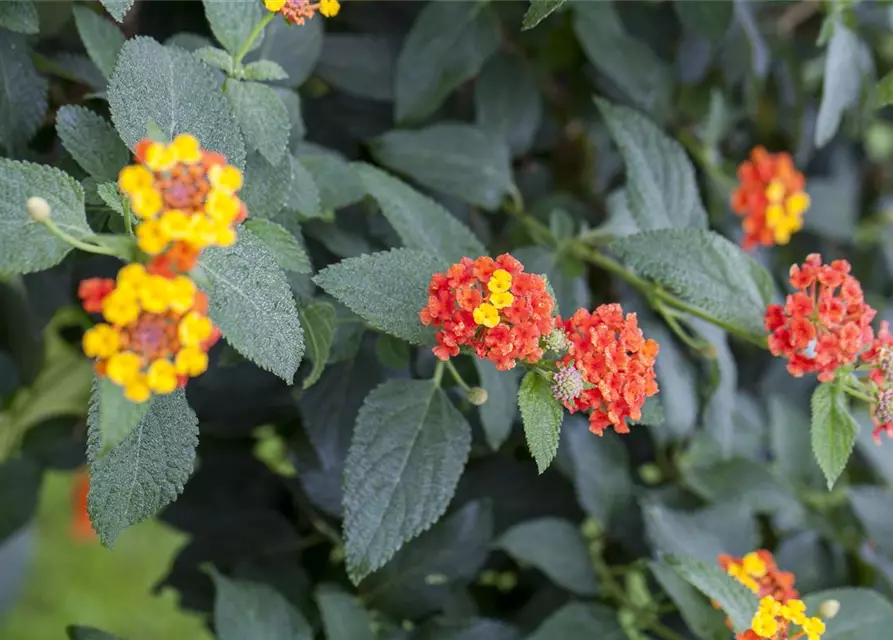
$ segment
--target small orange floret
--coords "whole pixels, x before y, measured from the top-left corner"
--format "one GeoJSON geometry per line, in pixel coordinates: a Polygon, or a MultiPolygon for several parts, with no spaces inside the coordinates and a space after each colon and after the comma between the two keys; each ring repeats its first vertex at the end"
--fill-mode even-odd
{"type": "Polygon", "coordinates": [[[78,296],[81,301],[83,308],[89,313],[100,313],[102,310],[102,304],[105,297],[114,289],[115,283],[115,279],[97,278],[90,278],[81,281],[78,288],[78,296]]]}
{"type": "Polygon", "coordinates": [[[87,509],[87,503],[90,486],[90,477],[86,470],[82,470],[77,473],[72,495],[72,508],[71,531],[72,536],[77,540],[82,541],[89,541],[93,540],[97,537],[90,521],[87,509]]]}

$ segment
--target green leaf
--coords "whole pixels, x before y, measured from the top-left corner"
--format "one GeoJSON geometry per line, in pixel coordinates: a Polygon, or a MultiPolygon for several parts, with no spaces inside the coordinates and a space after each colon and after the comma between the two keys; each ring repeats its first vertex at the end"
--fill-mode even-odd
{"type": "Polygon", "coordinates": [[[48,81],[39,75],[31,59],[30,48],[24,36],[5,32],[0,40],[0,145],[10,151],[23,148],[41,126],[47,111],[48,81]]]}
{"type": "Polygon", "coordinates": [[[122,216],[124,215],[124,203],[121,194],[116,183],[108,182],[98,183],[96,187],[97,194],[107,206],[122,216]]]}
{"type": "Polygon", "coordinates": [[[8,0],[0,3],[0,28],[24,34],[37,34],[39,30],[39,18],[36,6],[32,0],[8,0]]]}
{"type": "Polygon", "coordinates": [[[839,127],[845,111],[859,104],[864,76],[874,73],[870,54],[859,36],[844,24],[843,20],[837,20],[834,24],[831,39],[827,49],[821,101],[817,117],[814,140],[817,147],[823,147],[833,138],[839,127]]]}
{"type": "Polygon", "coordinates": [[[99,435],[97,458],[102,458],[127,438],[142,421],[149,409],[150,403],[133,403],[124,396],[123,388],[101,376],[94,381],[88,412],[88,428],[99,435]]]}
{"type": "MultiPolygon", "coordinates": [[[[254,0],[203,0],[205,14],[216,39],[228,52],[235,55],[240,51],[243,45],[247,43],[251,33],[264,16],[266,12],[262,3],[254,0]]],[[[263,38],[256,38],[249,51],[257,48],[263,38]]]]}
{"type": "MultiPolygon", "coordinates": [[[[4,542],[18,531],[22,530],[32,519],[37,507],[42,478],[41,468],[29,457],[22,456],[0,462],[0,503],[4,507],[0,517],[0,542],[4,542]]],[[[2,427],[7,428],[9,423],[3,422],[2,427]]]]}
{"type": "Polygon", "coordinates": [[[335,153],[313,153],[298,151],[297,158],[310,175],[318,190],[319,198],[319,206],[324,210],[333,211],[358,202],[366,195],[365,190],[351,164],[335,153]]]}
{"type": "MultiPolygon", "coordinates": [[[[646,230],[676,227],[707,228],[707,216],[700,199],[693,167],[684,150],[677,142],[663,133],[655,124],[633,109],[613,105],[601,99],[595,99],[609,130],[618,147],[626,165],[627,181],[625,190],[629,209],[639,229],[646,230]]],[[[601,7],[604,3],[586,3],[584,7],[601,7]]]]}
{"type": "Polygon", "coordinates": [[[397,61],[397,71],[395,95],[395,119],[399,122],[418,122],[431,115],[454,89],[477,75],[486,60],[498,47],[500,36],[498,19],[487,3],[450,3],[429,3],[423,8],[405,39],[397,61]]]}
{"type": "Polygon", "coordinates": [[[474,95],[477,125],[493,138],[505,142],[513,156],[523,155],[530,149],[543,117],[543,104],[537,81],[530,64],[517,55],[498,54],[487,63],[476,83],[474,95]]]}
{"type": "Polygon", "coordinates": [[[566,604],[542,623],[531,635],[527,636],[527,640],[554,640],[559,638],[563,640],[581,640],[588,639],[609,640],[626,640],[628,636],[618,623],[616,611],[604,605],[578,602],[572,602],[566,604]]]}
{"type": "Polygon", "coordinates": [[[598,591],[595,575],[590,562],[586,543],[577,528],[569,521],[556,518],[541,518],[526,521],[511,528],[496,541],[495,545],[513,557],[519,564],[532,566],[543,572],[556,584],[578,595],[585,596],[595,596],[598,591]]]}
{"type": "Polygon", "coordinates": [[[313,631],[302,615],[277,591],[265,584],[230,579],[213,570],[211,574],[216,590],[214,606],[214,623],[218,640],[239,640],[266,638],[280,640],[313,640],[313,631]]]}
{"type": "Polygon", "coordinates": [[[809,614],[816,615],[821,604],[829,600],[837,600],[840,604],[840,613],[834,618],[825,620],[826,630],[821,636],[822,640],[857,640],[865,638],[882,638],[887,636],[893,623],[893,605],[875,590],[863,588],[842,588],[828,590],[808,595],[803,598],[809,614]]]}
{"type": "Polygon", "coordinates": [[[257,150],[273,165],[279,164],[287,148],[290,123],[288,111],[283,101],[273,89],[260,83],[234,80],[229,80],[226,95],[245,136],[245,141],[249,150],[257,150]]]}
{"type": "Polygon", "coordinates": [[[376,356],[381,364],[392,369],[398,370],[404,370],[409,366],[411,353],[409,345],[404,341],[382,332],[378,337],[376,341],[376,356]]]}
{"type": "Polygon", "coordinates": [[[878,83],[876,89],[876,106],[879,108],[893,103],[893,70],[884,76],[878,83]]]}
{"type": "Polygon", "coordinates": [[[673,4],[676,14],[686,30],[698,36],[714,42],[719,42],[729,29],[734,13],[734,4],[723,2],[692,2],[684,0],[676,0],[673,4]]]}
{"type": "Polygon", "coordinates": [[[728,409],[735,404],[738,381],[738,373],[736,360],[729,346],[729,336],[720,328],[699,318],[692,318],[689,323],[693,331],[709,343],[714,350],[715,355],[707,364],[707,384],[702,393],[706,400],[703,410],[703,422],[708,426],[708,430],[719,445],[721,454],[725,458],[731,458],[735,451],[737,426],[734,412],[728,409]]]}
{"type": "Polygon", "coordinates": [[[758,543],[755,520],[749,510],[741,508],[741,504],[730,502],[713,507],[687,512],[674,510],[657,503],[647,504],[642,508],[647,536],[655,550],[686,555],[708,562],[715,562],[721,553],[744,554],[753,550],[758,543]]]}
{"type": "Polygon", "coordinates": [[[321,614],[325,636],[329,640],[375,640],[375,635],[372,629],[372,618],[355,597],[347,593],[336,585],[325,583],[317,587],[315,591],[315,598],[321,614]]]}
{"type": "Polygon", "coordinates": [[[656,580],[677,607],[681,616],[692,633],[702,640],[726,640],[729,634],[728,629],[725,625],[725,616],[722,611],[713,607],[706,597],[687,582],[673,569],[663,561],[652,561],[648,564],[656,580]]]}
{"type": "Polygon", "coordinates": [[[192,54],[200,60],[209,65],[228,73],[233,69],[234,63],[232,56],[222,49],[215,47],[207,46],[209,47],[202,47],[193,51],[192,54]]]}
{"type": "Polygon", "coordinates": [[[80,626],[69,626],[66,630],[69,640],[119,640],[118,637],[92,627],[80,626]]]}
{"type": "Polygon", "coordinates": [[[242,73],[245,79],[259,81],[275,81],[288,79],[288,74],[278,63],[268,60],[261,60],[247,64],[243,67],[242,73]]]}
{"type": "Polygon", "coordinates": [[[292,179],[290,162],[281,162],[277,165],[273,165],[258,152],[253,152],[247,158],[244,176],[244,185],[239,194],[247,209],[249,217],[268,219],[276,217],[284,208],[288,197],[292,179]]]}
{"type": "Polygon", "coordinates": [[[505,371],[498,371],[491,361],[480,358],[473,358],[480,381],[480,386],[486,390],[488,395],[487,402],[479,407],[480,417],[488,444],[495,451],[499,449],[509,436],[513,425],[518,413],[517,401],[520,383],[521,372],[516,369],[505,371]]]}
{"type": "Polygon", "coordinates": [[[809,488],[818,488],[822,478],[822,472],[813,456],[803,455],[810,447],[810,421],[808,415],[792,402],[781,395],[771,395],[768,400],[768,407],[771,451],[777,472],[790,482],[809,488]]]}
{"type": "Polygon", "coordinates": [[[88,497],[88,512],[94,528],[103,544],[110,549],[121,532],[131,525],[151,517],[178,497],[193,470],[198,431],[198,420],[186,401],[184,390],[179,389],[170,394],[154,396],[144,417],[120,444],[102,457],[103,437],[99,430],[101,421],[90,425],[87,442],[87,455],[89,462],[91,481],[88,497]]]}
{"type": "Polygon", "coordinates": [[[687,303],[703,310],[728,325],[758,336],[765,335],[763,319],[765,309],[774,294],[774,286],[769,273],[751,257],[725,238],[711,231],[695,229],[662,229],[638,233],[615,240],[609,245],[622,261],[642,276],[664,287],[687,303]]]}
{"type": "Polygon", "coordinates": [[[709,564],[690,557],[678,555],[667,555],[664,561],[671,567],[685,580],[711,599],[717,602],[732,622],[735,632],[741,633],[750,628],[750,624],[758,606],[757,598],[749,589],[727,574],[717,564],[709,564]]]}
{"type": "Polygon", "coordinates": [[[859,426],[850,413],[846,395],[841,386],[836,383],[822,383],[816,389],[811,398],[811,431],[812,449],[816,459],[823,472],[830,490],[844,469],[852,452],[859,426]]]}
{"type": "Polygon", "coordinates": [[[512,626],[500,620],[481,618],[471,618],[455,619],[447,617],[431,619],[413,636],[414,640],[521,640],[522,636],[519,631],[512,626]]]}
{"type": "Polygon", "coordinates": [[[261,219],[250,219],[245,222],[245,228],[252,232],[265,246],[283,270],[298,273],[312,273],[313,269],[306,251],[301,241],[283,226],[269,220],[261,219]]]}
{"type": "Polygon", "coordinates": [[[260,240],[249,231],[241,229],[237,243],[229,248],[218,247],[206,249],[199,262],[200,272],[205,281],[199,285],[209,298],[211,319],[231,345],[241,354],[262,368],[291,384],[304,352],[304,340],[296,306],[285,275],[260,240]]]}
{"type": "Polygon", "coordinates": [[[291,184],[285,195],[285,209],[297,213],[303,218],[313,218],[321,216],[321,199],[319,191],[313,177],[298,158],[291,156],[290,160],[292,176],[291,184]]]}
{"type": "Polygon", "coordinates": [[[865,531],[868,544],[875,545],[885,559],[893,557],[893,516],[893,497],[887,489],[876,486],[851,487],[848,492],[849,500],[853,510],[865,531]]]}
{"type": "Polygon", "coordinates": [[[311,20],[299,27],[293,27],[284,20],[275,19],[265,29],[264,37],[260,47],[246,57],[246,62],[261,60],[270,60],[280,65],[288,75],[290,86],[299,86],[310,76],[316,66],[322,51],[324,20],[311,20]]]}
{"type": "Polygon", "coordinates": [[[82,106],[65,105],[57,111],[56,129],[60,139],[65,148],[85,171],[96,178],[117,182],[120,170],[130,162],[130,153],[111,124],[101,116],[82,106]]]}
{"type": "Polygon", "coordinates": [[[370,165],[362,163],[351,164],[366,190],[377,202],[383,214],[408,248],[421,250],[452,263],[465,256],[475,258],[487,253],[484,247],[469,229],[439,204],[416,191],[401,181],[370,165]]]}
{"type": "Polygon", "coordinates": [[[522,23],[522,30],[529,30],[536,26],[552,13],[564,4],[565,0],[530,0],[530,4],[524,16],[522,23]]]}
{"type": "Polygon", "coordinates": [[[125,42],[126,38],[118,27],[95,11],[84,6],[76,5],[72,8],[77,30],[89,56],[99,69],[105,78],[109,78],[113,72],[119,53],[125,42]]]}
{"type": "Polygon", "coordinates": [[[135,0],[100,0],[101,3],[114,19],[119,22],[123,22],[123,19],[127,12],[132,6],[135,0]]]}
{"type": "Polygon", "coordinates": [[[302,325],[306,333],[307,347],[307,354],[313,365],[311,371],[303,381],[303,389],[307,389],[319,380],[324,370],[331,352],[336,326],[336,315],[334,307],[326,302],[316,302],[306,307],[300,311],[302,325]]]}
{"type": "Polygon", "coordinates": [[[370,151],[378,162],[415,180],[425,186],[472,204],[488,209],[497,209],[504,195],[514,188],[508,150],[505,143],[490,138],[485,132],[471,125],[451,123],[444,123],[417,130],[395,130],[380,136],[370,143],[370,151]]]}
{"type": "Polygon", "coordinates": [[[397,50],[390,39],[381,37],[343,33],[327,35],[323,43],[323,52],[316,73],[329,84],[346,93],[357,97],[389,102],[394,100],[394,79],[397,61],[397,50]]]}
{"type": "Polygon", "coordinates": [[[189,133],[197,137],[203,148],[221,153],[226,157],[228,162],[240,168],[245,167],[245,149],[238,126],[226,100],[220,91],[221,79],[219,74],[205,65],[185,50],[174,47],[165,47],[148,37],[137,37],[126,42],[119,55],[117,64],[109,82],[108,99],[112,120],[120,135],[131,148],[146,136],[146,124],[151,121],[158,125],[168,139],[173,139],[178,133],[189,133]]]}
{"type": "Polygon", "coordinates": [[[443,515],[453,495],[470,451],[471,434],[469,424],[433,380],[389,380],[369,393],[359,413],[353,439],[345,466],[344,485],[344,519],[346,560],[348,575],[355,584],[383,565],[407,542],[426,530],[443,515]]]}
{"type": "Polygon", "coordinates": [[[530,452],[536,461],[539,472],[544,473],[556,455],[559,442],[560,429],[563,418],[563,406],[552,395],[550,381],[532,370],[523,377],[518,394],[518,403],[524,426],[525,435],[530,452]]]}
{"type": "Polygon", "coordinates": [[[60,228],[77,237],[91,233],[86,220],[84,205],[84,191],[76,181],[64,172],[52,167],[0,158],[0,274],[25,273],[44,270],[56,265],[68,254],[72,247],[51,233],[41,224],[33,220],[27,212],[26,201],[33,196],[44,198],[50,206],[53,220],[60,228]]]}
{"type": "Polygon", "coordinates": [[[314,282],[328,293],[340,301],[375,328],[415,344],[433,344],[433,331],[422,325],[419,319],[419,312],[427,303],[428,298],[427,289],[433,274],[446,268],[448,263],[431,255],[408,249],[395,249],[390,251],[364,255],[348,259],[324,269],[314,277],[314,282]]]}

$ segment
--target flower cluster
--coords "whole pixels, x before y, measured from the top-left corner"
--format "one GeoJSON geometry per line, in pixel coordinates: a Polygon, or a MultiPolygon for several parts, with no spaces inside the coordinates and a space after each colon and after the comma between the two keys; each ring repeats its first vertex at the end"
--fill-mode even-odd
{"type": "Polygon", "coordinates": [[[565,321],[558,319],[558,324],[567,334],[570,344],[567,354],[559,361],[559,371],[555,377],[560,380],[567,376],[566,370],[572,367],[579,371],[588,387],[568,401],[566,396],[557,396],[570,412],[590,410],[590,430],[600,436],[609,424],[617,433],[628,433],[626,418],[636,421],[641,419],[641,409],[647,396],[655,395],[658,390],[654,368],[658,345],[654,340],[646,340],[638,326],[636,314],[632,313],[625,316],[619,304],[600,305],[593,313],[581,308],[565,321]]]}
{"type": "Polygon", "coordinates": [[[491,360],[499,370],[512,369],[518,361],[535,363],[543,357],[541,339],[552,331],[555,322],[552,314],[555,304],[541,276],[524,272],[523,265],[509,254],[504,254],[495,259],[481,256],[475,260],[463,258],[444,273],[435,273],[430,282],[428,303],[419,313],[422,324],[439,328],[434,354],[443,361],[459,354],[461,345],[471,347],[478,357],[491,360]]]}
{"type": "Polygon", "coordinates": [[[785,306],[774,304],[767,307],[764,321],[769,335],[769,349],[773,355],[787,357],[789,373],[796,377],[815,372],[822,383],[834,379],[838,367],[855,362],[861,353],[873,344],[873,331],[869,323],[877,313],[865,301],[860,283],[850,273],[850,264],[844,260],[837,260],[828,265],[823,265],[819,254],[810,254],[803,265],[793,265],[790,270],[790,285],[798,291],[786,297],[785,306]]]}
{"type": "Polygon", "coordinates": [[[129,198],[132,211],[141,220],[136,231],[138,247],[153,258],[149,265],[150,272],[170,275],[191,271],[204,248],[211,246],[230,246],[236,241],[235,226],[246,218],[247,210],[236,194],[242,186],[243,176],[237,168],[229,165],[221,154],[203,150],[195,137],[181,133],[169,145],[145,139],[136,145],[135,154],[139,164],[124,167],[119,176],[119,186],[129,198]]]}
{"type": "Polygon", "coordinates": [[[746,249],[759,245],[770,246],[774,244],[782,245],[788,243],[792,234],[802,228],[802,217],[810,204],[810,197],[804,192],[805,180],[803,174],[796,170],[788,153],[771,154],[762,147],[757,147],[752,150],[750,159],[742,162],[738,169],[739,187],[732,193],[731,202],[733,210],[743,218],[742,226],[745,233],[743,244],[746,249]]]}
{"type": "Polygon", "coordinates": [[[783,603],[799,597],[799,593],[794,587],[795,577],[792,573],[779,570],[773,556],[769,551],[761,549],[747,554],[741,559],[724,554],[718,558],[718,562],[723,570],[750,589],[760,598],[769,596],[783,603]]]}
{"type": "Polygon", "coordinates": [[[322,0],[311,4],[309,0],[264,0],[265,7],[271,12],[280,14],[288,23],[299,26],[305,24],[306,20],[312,19],[317,11],[325,17],[330,18],[335,17],[340,11],[340,0],[322,0]]]}
{"type": "Polygon", "coordinates": [[[124,388],[125,397],[134,402],[145,402],[153,393],[166,394],[185,384],[189,377],[198,376],[206,370],[208,363],[207,351],[221,336],[207,316],[207,299],[189,278],[181,275],[171,278],[149,273],[142,264],[129,264],[120,270],[116,280],[88,279],[80,284],[79,293],[84,309],[92,313],[100,313],[105,321],[97,324],[85,332],[82,343],[85,354],[95,359],[97,372],[124,388]]]}
{"type": "Polygon", "coordinates": [[[793,640],[803,638],[807,640],[820,640],[821,636],[825,631],[825,624],[820,618],[806,616],[806,606],[801,600],[795,599],[789,600],[784,604],[769,596],[760,599],[759,607],[751,622],[751,628],[742,633],[737,635],[737,640],[793,640]],[[801,628],[799,632],[791,628],[792,624],[801,628]]]}

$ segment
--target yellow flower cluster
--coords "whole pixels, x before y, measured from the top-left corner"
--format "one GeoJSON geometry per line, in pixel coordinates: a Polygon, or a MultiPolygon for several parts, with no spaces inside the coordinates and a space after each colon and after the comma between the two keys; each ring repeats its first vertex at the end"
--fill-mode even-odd
{"type": "Polygon", "coordinates": [[[500,321],[499,311],[513,304],[514,300],[513,294],[509,292],[512,284],[512,275],[504,269],[496,269],[487,284],[489,295],[486,300],[474,309],[473,314],[474,321],[479,325],[483,325],[489,328],[493,328],[499,325],[500,321]]]}
{"type": "Polygon", "coordinates": [[[760,638],[774,640],[779,632],[783,632],[781,637],[786,638],[791,637],[787,626],[792,623],[800,627],[807,640],[820,640],[821,636],[825,630],[825,623],[818,617],[806,617],[806,605],[800,599],[792,599],[783,604],[779,602],[769,595],[761,599],[758,610],[753,618],[751,626],[753,632],[760,638]]]}
{"type": "Polygon", "coordinates": [[[766,208],[766,224],[773,232],[776,244],[787,244],[790,240],[792,234],[803,228],[803,215],[810,205],[810,197],[806,192],[800,191],[789,194],[786,185],[779,180],[774,180],[767,186],[765,194],[769,204],[766,208]]]}
{"type": "Polygon", "coordinates": [[[321,0],[313,4],[308,0],[264,0],[265,6],[269,12],[281,14],[287,22],[296,25],[302,25],[314,16],[317,11],[326,18],[336,17],[340,10],[340,0],[321,0]]]}
{"type": "Polygon", "coordinates": [[[757,581],[767,575],[768,567],[762,558],[755,552],[751,552],[744,556],[740,563],[736,562],[729,562],[727,569],[727,573],[749,588],[753,592],[758,592],[759,588],[757,581]]]}

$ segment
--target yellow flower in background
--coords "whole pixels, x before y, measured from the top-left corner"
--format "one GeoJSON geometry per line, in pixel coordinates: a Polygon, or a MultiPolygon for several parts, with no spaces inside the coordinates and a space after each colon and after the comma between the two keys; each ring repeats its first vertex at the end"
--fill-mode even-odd
{"type": "Polygon", "coordinates": [[[337,16],[340,10],[340,2],[337,0],[321,0],[319,3],[319,11],[324,17],[331,18],[337,16]]]}

